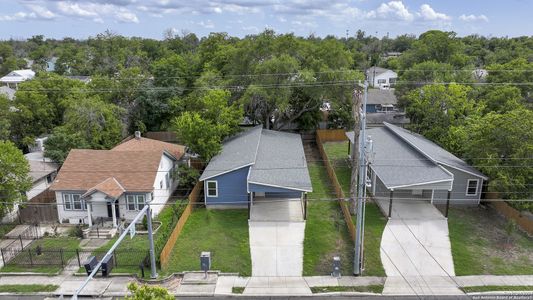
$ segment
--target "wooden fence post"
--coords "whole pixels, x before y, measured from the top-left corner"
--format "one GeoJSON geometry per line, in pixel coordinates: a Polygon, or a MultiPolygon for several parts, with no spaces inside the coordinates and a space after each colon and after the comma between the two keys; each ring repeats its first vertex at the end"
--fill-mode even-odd
{"type": "Polygon", "coordinates": [[[22,239],[21,235],[19,235],[19,239],[21,246],[21,250],[25,249],[24,248],[22,239]]]}
{"type": "Polygon", "coordinates": [[[0,251],[2,258],[3,265],[5,266],[6,262],[5,261],[4,255],[3,248],[0,248],[0,251]]]}

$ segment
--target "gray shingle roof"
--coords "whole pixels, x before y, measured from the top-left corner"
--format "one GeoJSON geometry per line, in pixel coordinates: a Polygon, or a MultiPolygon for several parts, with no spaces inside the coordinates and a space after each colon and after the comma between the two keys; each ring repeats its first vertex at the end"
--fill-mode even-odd
{"type": "Polygon", "coordinates": [[[223,149],[219,154],[212,158],[202,174],[200,178],[201,181],[219,175],[248,166],[254,163],[259,142],[261,136],[262,126],[257,126],[253,128],[240,133],[230,138],[223,143],[223,149]]]}
{"type": "MultiPolygon", "coordinates": [[[[453,176],[431,161],[427,160],[422,154],[416,151],[408,144],[403,141],[392,132],[383,127],[367,129],[367,136],[371,136],[373,143],[373,158],[371,163],[371,167],[387,188],[415,185],[432,182],[453,181],[453,176]]],[[[354,132],[347,132],[346,134],[352,143],[354,139],[354,132]]]]}
{"type": "Polygon", "coordinates": [[[291,189],[305,191],[312,191],[312,187],[310,177],[308,171],[301,138],[299,134],[295,134],[262,129],[261,125],[239,134],[224,142],[223,148],[220,154],[214,157],[208,165],[199,180],[205,180],[247,166],[251,166],[249,177],[249,181],[257,184],[291,189]]]}
{"type": "Polygon", "coordinates": [[[470,173],[485,179],[489,179],[485,175],[468,164],[464,161],[432,142],[420,135],[385,122],[384,125],[390,130],[403,140],[415,148],[425,156],[430,159],[440,164],[446,165],[468,173],[470,173]]]}
{"type": "Polygon", "coordinates": [[[394,94],[394,90],[376,89],[370,88],[372,89],[368,89],[368,95],[367,104],[382,104],[380,105],[389,104],[396,105],[397,103],[397,99],[395,95],[394,94]]]}
{"type": "Polygon", "coordinates": [[[367,70],[367,74],[371,75],[369,76],[374,76],[374,73],[377,76],[390,70],[388,69],[387,69],[379,67],[372,67],[368,69],[367,70]]]}
{"type": "Polygon", "coordinates": [[[255,163],[251,168],[249,182],[271,186],[277,186],[306,191],[312,191],[311,181],[308,172],[305,155],[300,135],[296,134],[267,130],[263,130],[262,132],[255,163]]]}

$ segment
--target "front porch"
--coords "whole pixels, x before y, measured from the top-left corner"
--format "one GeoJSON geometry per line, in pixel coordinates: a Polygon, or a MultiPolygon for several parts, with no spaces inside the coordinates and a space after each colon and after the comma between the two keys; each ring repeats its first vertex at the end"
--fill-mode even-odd
{"type": "Polygon", "coordinates": [[[120,207],[118,199],[114,199],[98,200],[89,198],[85,200],[87,207],[87,218],[89,227],[97,226],[103,228],[117,228],[119,223],[118,222],[118,216],[120,216],[120,207]]]}

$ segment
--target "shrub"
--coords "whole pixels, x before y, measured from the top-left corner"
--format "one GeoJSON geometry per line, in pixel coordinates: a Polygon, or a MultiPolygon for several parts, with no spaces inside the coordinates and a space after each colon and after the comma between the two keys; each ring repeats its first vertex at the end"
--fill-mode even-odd
{"type": "Polygon", "coordinates": [[[68,236],[72,237],[83,238],[83,231],[81,226],[80,225],[76,225],[76,226],[69,229],[68,236]]]}
{"type": "Polygon", "coordinates": [[[144,230],[148,230],[148,226],[147,217],[145,214],[142,220],[142,225],[144,230]]]}

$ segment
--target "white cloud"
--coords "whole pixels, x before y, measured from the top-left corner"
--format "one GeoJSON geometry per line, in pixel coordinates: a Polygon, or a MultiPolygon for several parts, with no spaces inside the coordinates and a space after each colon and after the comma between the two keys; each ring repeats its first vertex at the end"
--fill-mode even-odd
{"type": "Polygon", "coordinates": [[[114,19],[119,22],[130,23],[140,23],[137,15],[125,7],[112,4],[104,4],[89,2],[77,3],[70,1],[58,1],[56,5],[57,11],[63,15],[68,16],[72,16],[82,18],[87,18],[99,23],[103,22],[104,17],[109,17],[114,19]]]}
{"type": "Polygon", "coordinates": [[[466,22],[475,22],[480,21],[489,22],[489,21],[488,17],[482,14],[477,16],[472,14],[468,15],[463,14],[463,15],[460,16],[459,19],[466,22]]]}
{"type": "Polygon", "coordinates": [[[37,4],[28,3],[28,4],[24,5],[29,9],[35,14],[37,18],[46,19],[48,20],[56,18],[56,14],[51,11],[45,7],[37,4]]]}
{"type": "Polygon", "coordinates": [[[443,13],[439,13],[434,10],[431,6],[427,4],[423,4],[420,8],[420,12],[418,14],[423,20],[434,21],[446,21],[451,20],[451,17],[443,13]]]}
{"type": "Polygon", "coordinates": [[[208,21],[201,21],[196,24],[200,26],[207,29],[213,29],[215,26],[211,20],[206,20],[208,21]]]}
{"type": "Polygon", "coordinates": [[[375,10],[370,11],[365,15],[369,18],[374,18],[385,19],[392,18],[401,20],[406,21],[412,21],[414,18],[414,16],[403,3],[402,1],[391,1],[387,3],[383,3],[375,10]]]}

